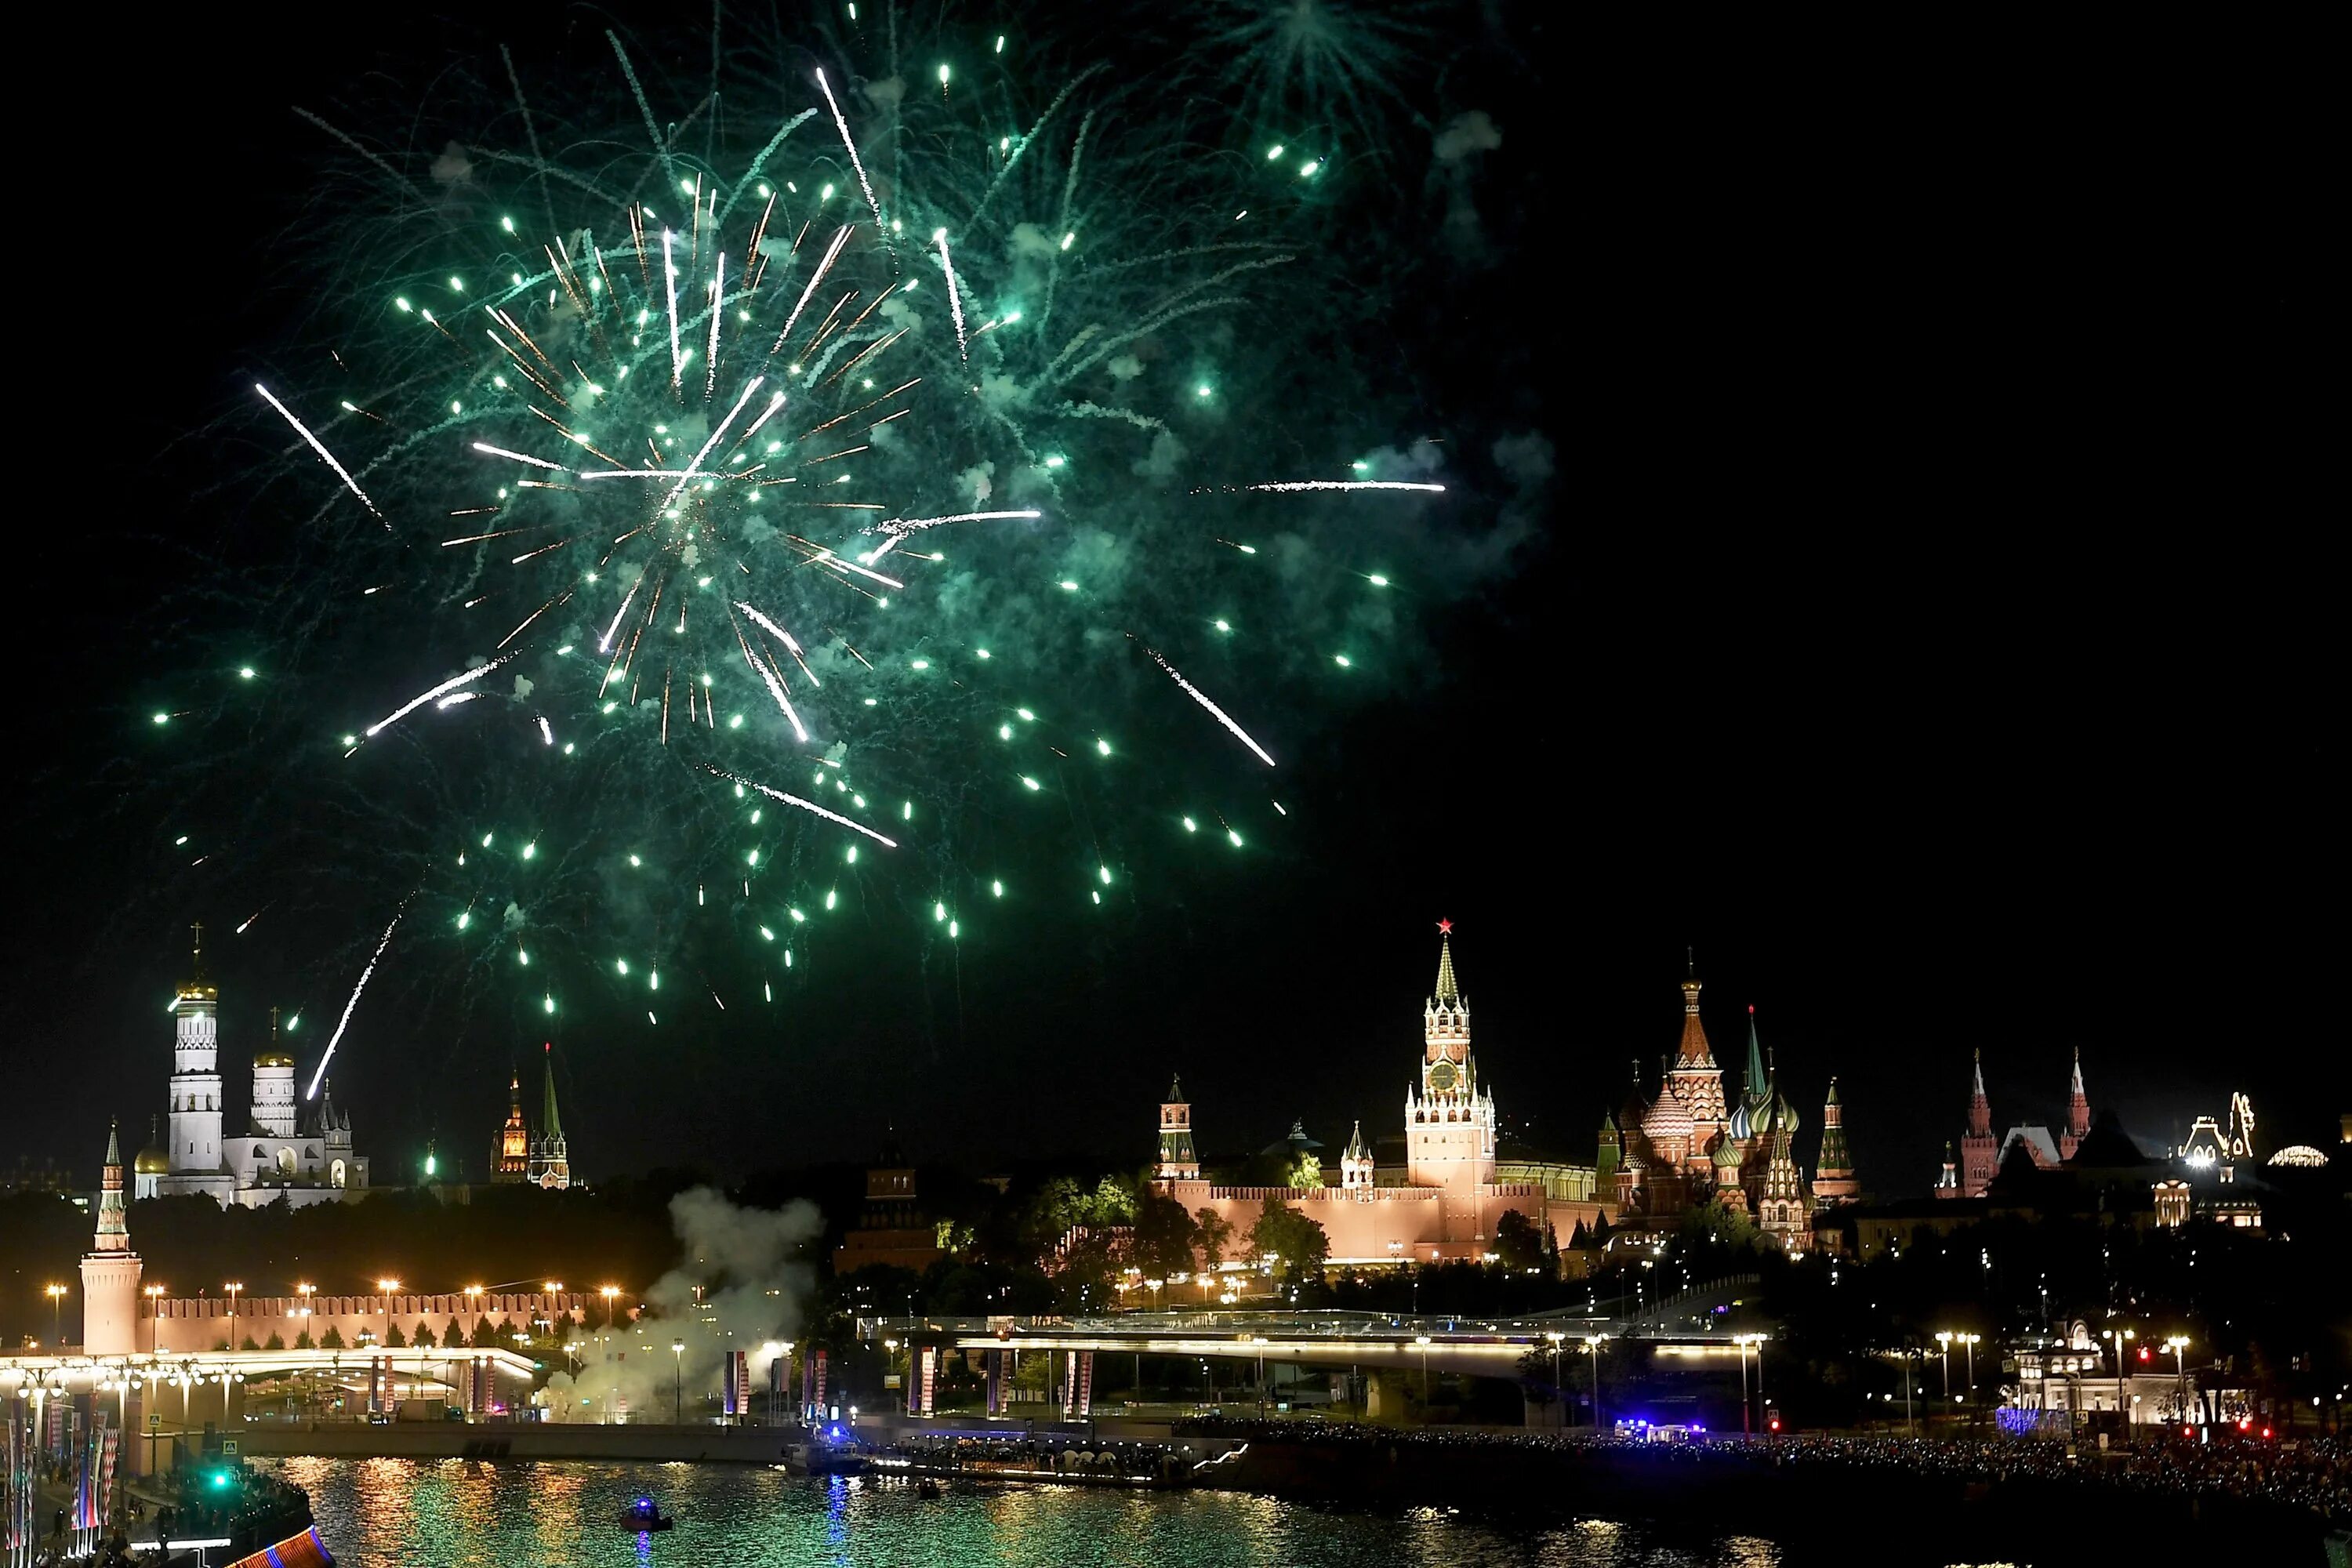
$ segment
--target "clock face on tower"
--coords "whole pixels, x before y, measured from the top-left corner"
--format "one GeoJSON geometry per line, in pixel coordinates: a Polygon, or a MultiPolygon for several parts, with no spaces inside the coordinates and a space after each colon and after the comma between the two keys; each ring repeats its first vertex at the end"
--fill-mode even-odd
{"type": "Polygon", "coordinates": [[[1437,1094],[1450,1094],[1455,1089],[1458,1080],[1457,1069],[1450,1060],[1441,1059],[1428,1068],[1427,1084],[1432,1092],[1437,1094]]]}

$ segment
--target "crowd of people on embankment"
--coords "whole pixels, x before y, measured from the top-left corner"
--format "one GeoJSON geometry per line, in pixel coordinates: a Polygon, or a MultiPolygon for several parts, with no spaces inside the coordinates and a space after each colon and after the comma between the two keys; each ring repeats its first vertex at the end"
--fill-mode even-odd
{"type": "Polygon", "coordinates": [[[1750,1439],[1735,1436],[1670,1442],[1643,1436],[1548,1432],[1417,1431],[1344,1422],[1260,1422],[1210,1416],[1181,1424],[1179,1431],[1307,1444],[1463,1449],[1481,1447],[1553,1450],[1565,1456],[1607,1452],[1664,1466],[1760,1465],[1831,1476],[1894,1473],[1989,1483],[2029,1479],[2174,1496],[2219,1495],[2271,1502],[2310,1512],[2336,1524],[2352,1521],[2352,1441],[2336,1437],[2301,1439],[2290,1444],[2231,1437],[2210,1442],[2148,1438],[2134,1448],[2103,1454],[2045,1438],[1927,1439],[1885,1436],[1789,1436],[1750,1439]]]}

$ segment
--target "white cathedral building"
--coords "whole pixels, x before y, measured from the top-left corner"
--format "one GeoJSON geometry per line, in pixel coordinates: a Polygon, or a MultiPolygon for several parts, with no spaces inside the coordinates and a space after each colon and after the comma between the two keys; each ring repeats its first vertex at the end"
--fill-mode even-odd
{"type": "Polygon", "coordinates": [[[142,1150],[134,1164],[134,1197],[202,1194],[227,1206],[259,1207],[282,1199],[290,1208],[340,1200],[343,1194],[369,1186],[369,1161],[354,1152],[349,1114],[333,1107],[330,1084],[307,1122],[300,1120],[296,1095],[294,1058],[278,1050],[274,1009],[270,1046],[253,1058],[249,1117],[242,1131],[230,1131],[218,1063],[218,993],[203,973],[200,924],[195,931],[194,977],[177,990],[172,1007],[176,1031],[169,1090],[168,1142],[142,1150]]]}

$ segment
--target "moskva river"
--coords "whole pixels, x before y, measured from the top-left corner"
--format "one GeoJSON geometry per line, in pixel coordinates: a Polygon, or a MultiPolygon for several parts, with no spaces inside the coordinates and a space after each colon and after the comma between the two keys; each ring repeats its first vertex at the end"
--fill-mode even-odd
{"type": "Polygon", "coordinates": [[[1782,1568],[1781,1549],[1756,1538],[1670,1540],[1638,1527],[1593,1520],[1517,1522],[1426,1508],[1391,1512],[1318,1508],[1230,1492],[1133,1493],[1066,1487],[1018,1488],[950,1481],[940,1498],[921,1498],[903,1480],[792,1479],[769,1468],[723,1465],[289,1459],[268,1462],[309,1493],[321,1534],[344,1568],[587,1568],[646,1564],[724,1568],[1782,1568]],[[639,1497],[650,1497],[676,1521],[671,1531],[643,1536],[620,1528],[618,1518],[639,1497]]]}

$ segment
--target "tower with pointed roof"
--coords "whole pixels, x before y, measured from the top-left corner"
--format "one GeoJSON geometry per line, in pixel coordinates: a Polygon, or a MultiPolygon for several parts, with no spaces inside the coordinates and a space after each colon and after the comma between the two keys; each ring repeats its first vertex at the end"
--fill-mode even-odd
{"type": "Polygon", "coordinates": [[[509,1113],[495,1140],[491,1180],[494,1184],[516,1184],[527,1180],[530,1160],[530,1133],[520,1108],[519,1074],[510,1074],[509,1113]]]}
{"type": "Polygon", "coordinates": [[[1691,1121],[1690,1152],[1694,1156],[1706,1152],[1728,1130],[1730,1117],[1722,1087],[1722,1074],[1712,1055],[1700,1016],[1699,997],[1702,984],[1693,973],[1681,984],[1685,998],[1684,1026],[1677,1050],[1667,1075],[1668,1086],[1691,1121]]]}
{"type": "Polygon", "coordinates": [[[1980,1052],[1976,1053],[1972,1065],[1972,1086],[1966,1131],[1959,1141],[1960,1157],[1959,1184],[1953,1195],[1974,1197],[1983,1196],[1998,1166],[2000,1144],[1992,1131],[1992,1115],[1984,1086],[1980,1052]]]}
{"type": "Polygon", "coordinates": [[[1409,1087],[1404,1109],[1409,1184],[1442,1188],[1448,1238],[1469,1239],[1486,1233],[1480,1189],[1496,1180],[1496,1118],[1492,1094],[1480,1087],[1471,1049],[1469,1005],[1457,985],[1450,948],[1451,921],[1440,921],[1441,952],[1434,990],[1424,1007],[1424,1052],[1417,1083],[1409,1087]]]}
{"type": "Polygon", "coordinates": [[[1172,1076],[1169,1093],[1160,1105],[1159,1157],[1155,1169],[1155,1179],[1161,1184],[1199,1179],[1201,1173],[1192,1130],[1189,1102],[1183,1095],[1180,1079],[1172,1076]]]}
{"type": "Polygon", "coordinates": [[[1947,1139],[1944,1151],[1944,1158],[1940,1173],[1935,1184],[1935,1193],[1937,1197],[1956,1197],[1959,1196],[1958,1168],[1955,1161],[1952,1142],[1947,1139]]]}
{"type": "Polygon", "coordinates": [[[1767,1121],[1761,1137],[1765,1156],[1765,1167],[1756,1210],[1758,1227],[1790,1251],[1801,1251],[1810,1246],[1811,1205],[1808,1203],[1793,1152],[1796,1121],[1784,1098],[1777,1094],[1765,1113],[1767,1121]]]}
{"type": "Polygon", "coordinates": [[[80,1262],[84,1305],[82,1351],[93,1356],[130,1355],[138,1349],[138,1310],[142,1259],[130,1248],[123,1183],[124,1174],[117,1131],[111,1124],[102,1174],[99,1214],[92,1247],[80,1262]]]}
{"type": "Polygon", "coordinates": [[[558,1110],[552,1063],[552,1047],[550,1041],[543,1046],[545,1058],[541,1123],[529,1143],[525,1182],[546,1190],[565,1190],[571,1184],[567,1139],[562,1131],[558,1110]]]}
{"type": "Polygon", "coordinates": [[[175,1021],[173,1071],[170,1081],[168,1173],[158,1181],[158,1191],[165,1196],[204,1193],[226,1205],[236,1187],[236,1176],[226,1166],[223,1144],[223,1083],[217,1068],[217,991],[206,975],[201,944],[203,925],[195,924],[190,980],[178,988],[171,1008],[175,1021]]]}
{"type": "Polygon", "coordinates": [[[1756,1126],[1771,1096],[1769,1078],[1763,1057],[1755,1015],[1756,1009],[1752,1004],[1748,1006],[1748,1023],[1746,1059],[1740,1092],[1730,1111],[1726,1136],[1739,1145],[1743,1160],[1759,1152],[1756,1126]]]}
{"type": "Polygon", "coordinates": [[[2057,1141],[2061,1161],[2071,1161],[2082,1141],[2089,1134],[2092,1122],[2092,1114],[2084,1087],[2078,1047],[2074,1054],[2066,1128],[2057,1141]]]}
{"type": "Polygon", "coordinates": [[[1824,1104],[1822,1135],[1812,1190],[1816,1205],[1823,1207],[1854,1201],[1859,1190],[1842,1122],[1843,1110],[1833,1075],[1824,1104]]]}
{"type": "Polygon", "coordinates": [[[297,1136],[298,1115],[294,1079],[297,1062],[280,1047],[278,1008],[271,1008],[271,1032],[268,1048],[253,1058],[251,1119],[253,1132],[263,1138],[291,1139],[297,1136]]]}
{"type": "Polygon", "coordinates": [[[1360,1121],[1357,1121],[1348,1144],[1343,1151],[1340,1162],[1342,1190],[1369,1194],[1375,1184],[1373,1156],[1361,1136],[1360,1121]]]}

